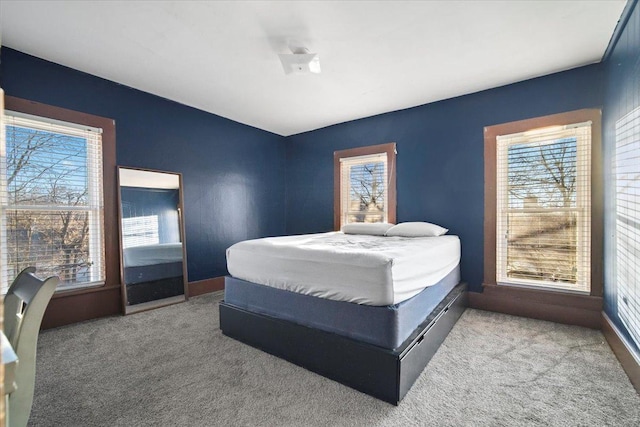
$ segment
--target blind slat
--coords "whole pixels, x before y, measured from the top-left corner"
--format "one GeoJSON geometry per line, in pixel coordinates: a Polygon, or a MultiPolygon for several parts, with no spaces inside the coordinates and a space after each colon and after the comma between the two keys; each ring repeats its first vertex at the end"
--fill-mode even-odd
{"type": "Polygon", "coordinates": [[[613,268],[608,269],[608,280],[617,284],[616,306],[618,315],[635,343],[640,347],[640,284],[638,278],[640,274],[640,106],[618,120],[615,127],[616,143],[612,158],[612,191],[615,195],[615,210],[612,223],[615,230],[614,241],[613,268]]]}
{"type": "Polygon", "coordinates": [[[387,157],[385,153],[345,158],[340,159],[341,179],[340,183],[341,205],[341,225],[353,222],[386,222],[388,217],[387,207],[388,203],[388,182],[387,157]]]}
{"type": "Polygon", "coordinates": [[[58,275],[62,281],[59,287],[76,287],[104,282],[104,256],[101,130],[63,122],[19,114],[7,114],[5,139],[2,144],[2,164],[0,168],[0,239],[2,262],[1,282],[4,292],[16,275],[26,266],[35,266],[41,276],[58,275]]]}
{"type": "Polygon", "coordinates": [[[572,290],[588,292],[590,288],[590,153],[591,146],[590,122],[579,124],[535,130],[518,134],[499,136],[497,142],[497,277],[497,282],[541,286],[559,287],[572,290]]]}

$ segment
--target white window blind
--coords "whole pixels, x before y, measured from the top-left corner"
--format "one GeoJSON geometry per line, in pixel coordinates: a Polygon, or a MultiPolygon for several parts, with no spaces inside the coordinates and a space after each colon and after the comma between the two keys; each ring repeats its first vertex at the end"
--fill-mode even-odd
{"type": "Polygon", "coordinates": [[[617,299],[618,315],[627,328],[636,345],[640,346],[640,230],[640,107],[616,121],[616,142],[613,173],[616,185],[615,232],[616,253],[615,258],[615,280],[617,284],[617,299]]]}
{"type": "Polygon", "coordinates": [[[591,122],[538,129],[526,132],[497,137],[497,230],[496,267],[498,283],[555,288],[588,293],[590,289],[591,225],[591,122]]]}
{"type": "Polygon", "coordinates": [[[362,222],[375,223],[388,221],[388,186],[387,157],[386,153],[344,158],[340,159],[341,171],[340,185],[341,205],[341,225],[356,222],[362,222]]]}
{"type": "Polygon", "coordinates": [[[125,218],[122,219],[122,230],[123,248],[128,248],[138,246],[154,244],[159,244],[159,226],[158,215],[148,215],[144,216],[141,216],[125,218]]]}
{"type": "Polygon", "coordinates": [[[5,137],[0,148],[0,251],[1,263],[0,282],[4,293],[15,276],[26,266],[35,266],[40,276],[58,275],[61,280],[59,290],[105,283],[104,259],[102,171],[102,130],[8,111],[5,117],[5,137]]]}

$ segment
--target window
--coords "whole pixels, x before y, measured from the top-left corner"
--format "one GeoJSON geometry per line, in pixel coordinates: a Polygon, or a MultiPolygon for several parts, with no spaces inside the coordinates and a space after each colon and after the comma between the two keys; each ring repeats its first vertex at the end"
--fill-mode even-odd
{"type": "Polygon", "coordinates": [[[105,265],[102,144],[101,129],[6,110],[5,121],[5,137],[1,146],[0,171],[0,252],[2,268],[0,282],[4,293],[15,276],[27,266],[36,266],[39,276],[58,275],[61,281],[59,290],[105,284],[105,265]]]}
{"type": "Polygon", "coordinates": [[[336,229],[340,229],[345,224],[356,222],[395,222],[396,218],[395,208],[396,204],[395,195],[395,160],[396,150],[395,143],[378,145],[334,152],[334,178],[335,182],[334,215],[334,224],[336,229]]]}
{"type": "Polygon", "coordinates": [[[573,125],[540,129],[497,137],[497,282],[553,287],[589,292],[590,234],[590,168],[591,122],[573,125]]]}
{"type": "Polygon", "coordinates": [[[616,140],[613,173],[615,184],[615,252],[614,275],[613,280],[618,284],[617,295],[618,314],[636,344],[640,347],[640,285],[637,280],[640,275],[640,267],[638,263],[638,257],[640,253],[640,108],[637,108],[617,121],[615,129],[616,140]]]}
{"type": "MultiPolygon", "coordinates": [[[[496,183],[494,188],[486,187],[485,236],[485,282],[592,294],[593,282],[599,268],[595,272],[592,265],[596,253],[601,254],[601,248],[596,248],[594,241],[601,241],[601,211],[593,204],[592,162],[593,138],[599,143],[599,112],[592,109],[485,128],[486,183],[496,183]],[[493,270],[487,267],[488,262],[494,262],[493,270]],[[491,243],[494,251],[493,258],[489,253],[491,243]],[[488,233],[493,233],[495,239],[492,243],[488,233]],[[593,223],[599,224],[593,233],[593,223]],[[495,276],[487,278],[487,271],[495,276]]],[[[597,201],[602,196],[596,185],[597,201]]],[[[595,284],[601,290],[601,278],[595,284]]]]}
{"type": "Polygon", "coordinates": [[[159,226],[158,215],[148,215],[144,216],[122,218],[122,242],[123,248],[126,248],[145,245],[158,244],[160,243],[159,232],[159,226]]]}

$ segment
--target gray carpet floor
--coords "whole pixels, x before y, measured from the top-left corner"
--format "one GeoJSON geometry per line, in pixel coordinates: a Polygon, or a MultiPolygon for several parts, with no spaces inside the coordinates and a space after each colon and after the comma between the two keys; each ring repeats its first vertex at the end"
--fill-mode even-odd
{"type": "Polygon", "coordinates": [[[599,331],[469,309],[463,315],[412,389],[397,408],[224,336],[218,328],[218,303],[223,295],[217,293],[194,298],[185,303],[124,317],[106,318],[42,332],[39,339],[35,397],[30,422],[31,426],[325,426],[640,426],[640,399],[599,331]]]}

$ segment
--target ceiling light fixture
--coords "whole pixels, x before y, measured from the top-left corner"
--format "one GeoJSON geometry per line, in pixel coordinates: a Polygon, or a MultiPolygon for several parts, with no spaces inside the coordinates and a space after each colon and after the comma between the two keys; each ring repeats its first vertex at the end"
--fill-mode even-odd
{"type": "Polygon", "coordinates": [[[305,74],[312,73],[319,74],[321,71],[318,53],[310,53],[308,49],[301,47],[290,47],[292,54],[280,54],[278,55],[282,64],[285,74],[305,74]]]}

